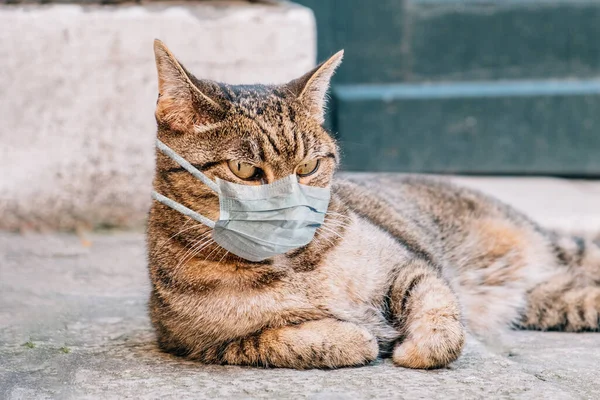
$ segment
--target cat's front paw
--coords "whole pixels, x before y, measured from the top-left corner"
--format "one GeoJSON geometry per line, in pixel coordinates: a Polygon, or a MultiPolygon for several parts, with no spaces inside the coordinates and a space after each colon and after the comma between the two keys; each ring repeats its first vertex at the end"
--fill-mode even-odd
{"type": "Polygon", "coordinates": [[[304,324],[275,331],[273,336],[267,335],[267,339],[272,338],[272,351],[270,355],[272,365],[302,369],[313,368],[333,368],[365,365],[376,359],[380,350],[376,338],[367,329],[349,322],[333,320],[321,320],[308,322],[304,324]]]}
{"type": "Polygon", "coordinates": [[[378,343],[374,335],[363,327],[352,323],[328,318],[274,329],[268,329],[257,335],[250,336],[230,343],[224,351],[215,351],[214,358],[207,361],[240,365],[254,365],[302,369],[321,368],[335,368],[365,365],[376,359],[379,351],[378,343]]]}
{"type": "Polygon", "coordinates": [[[393,353],[392,358],[395,364],[402,367],[420,369],[441,368],[456,360],[461,353],[465,340],[465,331],[459,320],[453,315],[441,315],[432,310],[429,315],[424,315],[413,323],[405,340],[396,344],[393,353]]]}

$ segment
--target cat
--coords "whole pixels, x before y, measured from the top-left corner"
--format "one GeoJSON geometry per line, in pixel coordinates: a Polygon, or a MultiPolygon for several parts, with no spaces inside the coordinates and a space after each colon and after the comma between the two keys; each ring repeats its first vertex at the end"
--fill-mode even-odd
{"type": "MultiPolygon", "coordinates": [[[[301,77],[283,85],[230,85],[194,78],[159,40],[154,45],[158,75],[159,96],[156,108],[158,138],[209,177],[246,185],[268,184],[295,173],[300,184],[331,189],[331,198],[324,222],[308,245],[258,262],[250,262],[226,251],[211,239],[211,229],[158,202],[152,203],[147,230],[149,269],[152,287],[148,308],[161,350],[206,363],[298,368],[332,368],[365,365],[382,356],[390,357],[397,366],[424,369],[443,367],[458,359],[464,346],[466,330],[482,337],[510,328],[572,331],[598,330],[600,306],[600,247],[590,240],[546,230],[512,208],[477,191],[458,187],[441,180],[422,176],[380,177],[362,185],[333,177],[341,157],[335,139],[322,127],[330,79],[344,56],[341,51],[301,77]]],[[[215,221],[219,215],[219,196],[158,150],[154,189],[215,221]]]]}

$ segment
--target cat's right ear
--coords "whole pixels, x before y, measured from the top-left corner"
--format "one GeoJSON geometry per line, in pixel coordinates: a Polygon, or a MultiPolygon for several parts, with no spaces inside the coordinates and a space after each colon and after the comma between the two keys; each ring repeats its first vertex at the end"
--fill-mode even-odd
{"type": "Polygon", "coordinates": [[[191,75],[160,40],[156,39],[154,43],[154,48],[158,77],[159,96],[155,113],[158,123],[167,125],[170,130],[177,132],[187,132],[201,130],[205,126],[215,123],[222,119],[226,110],[214,97],[215,88],[212,82],[198,80],[191,75]]]}
{"type": "Polygon", "coordinates": [[[290,82],[284,86],[292,93],[297,96],[297,98],[306,108],[311,115],[321,124],[324,122],[327,94],[331,79],[336,69],[340,65],[345,51],[341,50],[319,65],[311,71],[301,77],[290,82]]]}

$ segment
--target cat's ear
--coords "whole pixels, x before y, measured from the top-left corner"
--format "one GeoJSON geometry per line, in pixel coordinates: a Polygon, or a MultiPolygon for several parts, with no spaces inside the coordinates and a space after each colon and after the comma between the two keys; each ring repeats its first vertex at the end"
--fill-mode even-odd
{"type": "Polygon", "coordinates": [[[342,61],[344,51],[341,50],[306,74],[299,78],[289,82],[286,86],[308,110],[309,112],[320,124],[324,122],[324,117],[326,109],[327,93],[331,79],[336,69],[342,61]]]}
{"type": "Polygon", "coordinates": [[[159,40],[154,40],[154,48],[158,77],[159,96],[156,109],[156,118],[159,123],[168,125],[171,130],[181,132],[192,131],[200,129],[204,126],[215,123],[222,119],[226,110],[223,104],[219,103],[216,94],[215,84],[209,81],[204,81],[194,78],[172,54],[166,46],[159,40]]]}

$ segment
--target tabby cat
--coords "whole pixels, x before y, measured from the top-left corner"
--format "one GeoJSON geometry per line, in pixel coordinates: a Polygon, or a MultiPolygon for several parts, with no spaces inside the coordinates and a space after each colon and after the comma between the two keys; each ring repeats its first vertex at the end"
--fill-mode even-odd
{"type": "MultiPolygon", "coordinates": [[[[156,109],[159,139],[209,177],[245,185],[269,184],[295,173],[300,184],[333,189],[325,220],[308,245],[258,262],[250,262],[226,251],[211,239],[211,229],[156,201],[150,210],[147,237],[152,288],[149,307],[160,349],[206,363],[299,368],[333,368],[368,364],[379,356],[390,356],[396,365],[411,368],[434,368],[446,366],[460,356],[467,330],[484,338],[509,327],[542,330],[586,331],[599,329],[600,295],[600,248],[591,241],[547,231],[513,209],[478,192],[426,177],[379,178],[362,185],[333,178],[340,158],[337,144],[322,126],[329,80],[343,58],[341,51],[300,78],[283,85],[229,85],[196,78],[183,67],[160,41],[154,42],[159,81],[159,96],[156,109]]],[[[169,158],[157,151],[154,190],[214,220],[219,219],[219,196],[169,158]]]]}

